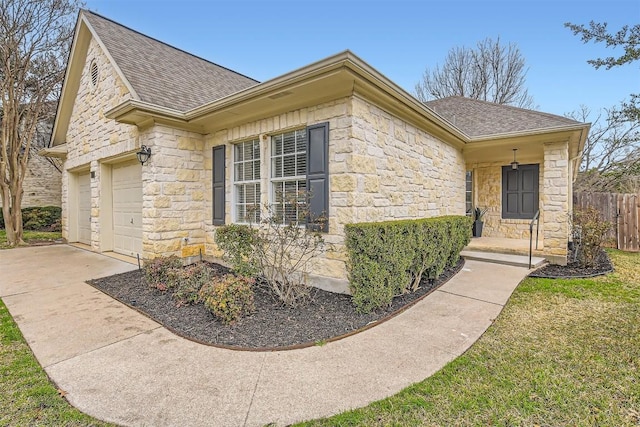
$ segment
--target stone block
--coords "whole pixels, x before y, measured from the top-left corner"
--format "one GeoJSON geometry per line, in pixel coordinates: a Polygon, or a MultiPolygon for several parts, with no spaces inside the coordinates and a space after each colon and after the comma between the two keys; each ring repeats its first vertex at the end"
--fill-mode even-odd
{"type": "Polygon", "coordinates": [[[181,250],[181,257],[185,258],[186,257],[200,256],[200,253],[205,254],[205,245],[203,244],[196,244],[198,245],[193,245],[183,246],[181,250]]]}
{"type": "Polygon", "coordinates": [[[377,175],[367,175],[364,179],[364,191],[370,193],[376,193],[380,191],[380,183],[379,179],[377,175]]]}
{"type": "Polygon", "coordinates": [[[163,184],[163,194],[168,195],[184,195],[186,192],[185,188],[186,190],[185,184],[181,183],[173,183],[169,182],[163,184]]]}
{"type": "Polygon", "coordinates": [[[376,165],[375,158],[368,156],[358,155],[354,154],[348,161],[350,169],[353,173],[375,174],[377,170],[376,165]]]}
{"type": "Polygon", "coordinates": [[[157,196],[153,198],[154,202],[154,207],[157,208],[167,208],[171,207],[171,198],[167,196],[157,196]]]}
{"type": "Polygon", "coordinates": [[[196,170],[186,169],[178,169],[176,172],[176,181],[183,182],[196,182],[201,180],[201,176],[200,171],[196,170]]]}
{"type": "Polygon", "coordinates": [[[333,192],[348,192],[355,191],[357,183],[357,178],[355,175],[347,174],[340,174],[338,175],[332,175],[330,179],[330,190],[333,192]]]}

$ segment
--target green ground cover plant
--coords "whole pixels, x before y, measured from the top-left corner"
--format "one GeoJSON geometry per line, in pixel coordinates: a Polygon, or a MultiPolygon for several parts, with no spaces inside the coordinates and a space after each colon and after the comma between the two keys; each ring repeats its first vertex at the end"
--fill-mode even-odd
{"type": "MultiPolygon", "coordinates": [[[[61,232],[32,231],[26,230],[25,229],[23,237],[27,244],[32,244],[38,242],[53,242],[57,240],[61,239],[61,232]]],[[[4,229],[0,229],[0,249],[7,249],[11,247],[7,243],[6,237],[6,233],[4,229]]]]}

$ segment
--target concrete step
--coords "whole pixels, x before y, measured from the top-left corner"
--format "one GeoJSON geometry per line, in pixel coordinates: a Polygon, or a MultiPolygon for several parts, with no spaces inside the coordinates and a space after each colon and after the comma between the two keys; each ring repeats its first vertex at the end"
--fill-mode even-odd
{"type": "MultiPolygon", "coordinates": [[[[482,261],[528,268],[529,266],[529,259],[528,255],[520,255],[489,252],[470,250],[463,250],[461,254],[465,259],[482,261]]],[[[534,256],[531,260],[532,269],[539,267],[547,262],[544,258],[534,256]]]]}

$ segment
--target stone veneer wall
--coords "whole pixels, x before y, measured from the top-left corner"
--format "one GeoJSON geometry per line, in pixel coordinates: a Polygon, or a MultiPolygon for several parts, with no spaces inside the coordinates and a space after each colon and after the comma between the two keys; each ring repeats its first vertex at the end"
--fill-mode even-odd
{"type": "Polygon", "coordinates": [[[572,197],[571,190],[571,180],[569,162],[568,142],[561,143],[545,143],[544,148],[544,164],[543,183],[546,190],[542,197],[544,208],[541,212],[545,222],[544,239],[544,255],[551,262],[566,265],[568,251],[567,246],[570,230],[568,214],[572,197]]]}
{"type": "MultiPolygon", "coordinates": [[[[55,206],[60,207],[62,202],[62,173],[57,169],[44,157],[32,152],[27,168],[27,172],[23,182],[23,188],[24,192],[22,204],[21,208],[32,207],[55,206]]],[[[0,208],[3,202],[0,199],[0,208]]]]}
{"type": "MultiPolygon", "coordinates": [[[[540,237],[544,247],[544,255],[551,263],[566,264],[567,246],[570,231],[568,214],[571,202],[571,189],[568,147],[568,142],[544,143],[544,158],[539,160],[539,184],[540,198],[539,202],[540,216],[540,237]]],[[[529,226],[530,220],[510,219],[502,219],[502,164],[496,163],[473,165],[475,206],[490,208],[485,217],[483,232],[483,236],[523,239],[529,239],[529,226]]],[[[527,161],[524,163],[537,163],[534,161],[527,161]]]]}
{"type": "Polygon", "coordinates": [[[204,229],[206,182],[203,151],[204,139],[202,135],[163,126],[155,125],[143,139],[143,143],[152,149],[152,158],[142,167],[143,193],[143,251],[145,258],[159,256],[176,255],[187,258],[199,256],[200,249],[204,253],[205,234],[204,229]]]}
{"type": "Polygon", "coordinates": [[[99,220],[100,184],[100,170],[98,159],[108,158],[135,151],[138,146],[138,131],[135,126],[118,123],[105,117],[104,113],[132,96],[117,74],[97,42],[92,40],[89,47],[66,137],[68,153],[64,166],[62,181],[62,231],[64,239],[69,237],[69,188],[70,174],[80,170],[94,172],[96,177],[91,180],[91,205],[92,248],[97,251],[100,247],[99,242],[100,224],[99,220]],[[98,82],[96,88],[92,86],[89,68],[93,60],[98,66],[98,82]]]}
{"type": "MultiPolygon", "coordinates": [[[[205,139],[206,201],[205,227],[207,234],[206,246],[208,255],[221,256],[215,244],[215,228],[212,224],[211,199],[211,148],[226,143],[226,183],[226,223],[232,223],[233,186],[232,181],[233,165],[232,144],[265,135],[262,148],[264,166],[268,164],[268,135],[286,129],[293,129],[328,121],[330,129],[329,140],[330,200],[329,216],[330,228],[324,239],[333,245],[333,250],[314,261],[312,283],[325,289],[348,291],[345,263],[346,259],[343,232],[345,223],[417,218],[464,213],[464,161],[460,151],[384,111],[366,100],[354,96],[333,102],[303,109],[235,127],[209,136],[205,139]]],[[[267,200],[269,188],[268,178],[264,177],[261,187],[263,201],[267,200]]]]}
{"type": "MultiPolygon", "coordinates": [[[[485,216],[482,236],[519,239],[529,239],[529,219],[502,219],[502,167],[503,163],[482,163],[473,166],[474,195],[475,201],[474,205],[482,208],[490,207],[485,216]]],[[[543,183],[544,165],[541,158],[540,160],[522,162],[528,164],[539,163],[539,190],[540,194],[539,207],[542,214],[544,205],[544,190],[543,183]]],[[[541,213],[540,220],[540,242],[544,234],[544,218],[541,213]]]]}

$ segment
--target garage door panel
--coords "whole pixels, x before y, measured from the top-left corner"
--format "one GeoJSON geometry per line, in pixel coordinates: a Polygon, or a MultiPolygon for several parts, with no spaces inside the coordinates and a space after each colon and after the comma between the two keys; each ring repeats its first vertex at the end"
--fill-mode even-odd
{"type": "Polygon", "coordinates": [[[142,198],[141,165],[137,162],[113,166],[112,181],[113,201],[114,251],[120,253],[131,256],[141,253],[142,249],[142,198]]]}
{"type": "Polygon", "coordinates": [[[90,175],[87,173],[85,174],[78,175],[78,203],[77,230],[78,242],[85,244],[91,244],[91,196],[90,175]]]}

